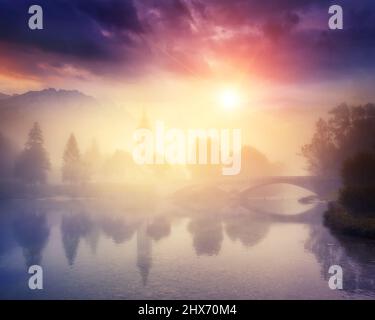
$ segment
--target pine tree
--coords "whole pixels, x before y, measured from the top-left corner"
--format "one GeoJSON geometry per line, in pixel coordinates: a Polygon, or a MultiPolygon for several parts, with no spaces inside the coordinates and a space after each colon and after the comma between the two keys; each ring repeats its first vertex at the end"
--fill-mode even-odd
{"type": "Polygon", "coordinates": [[[25,145],[24,149],[19,156],[16,162],[15,169],[15,176],[20,179],[27,183],[33,184],[40,183],[45,183],[47,178],[47,173],[50,169],[50,163],[47,152],[44,147],[44,142],[42,130],[36,121],[33,126],[28,135],[28,139],[25,145]]]}
{"type": "Polygon", "coordinates": [[[71,134],[66,145],[63,157],[63,162],[62,175],[63,181],[74,183],[79,183],[85,180],[84,168],[83,164],[81,160],[81,156],[77,141],[74,135],[75,134],[71,134]]]}

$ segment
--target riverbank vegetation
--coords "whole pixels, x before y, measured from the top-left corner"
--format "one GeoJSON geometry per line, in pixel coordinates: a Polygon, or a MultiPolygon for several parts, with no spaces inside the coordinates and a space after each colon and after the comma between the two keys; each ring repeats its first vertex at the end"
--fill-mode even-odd
{"type": "Polygon", "coordinates": [[[346,104],[342,104],[334,108],[330,111],[327,119],[320,118],[317,122],[315,132],[310,143],[303,146],[301,152],[307,162],[309,172],[314,175],[319,176],[339,176],[342,168],[345,161],[360,153],[367,152],[375,152],[375,104],[369,102],[368,104],[356,106],[350,106],[346,104]]]}
{"type": "Polygon", "coordinates": [[[324,217],[325,224],[336,232],[352,235],[370,237],[375,237],[375,104],[370,104],[355,106],[350,106],[343,104],[331,110],[328,119],[319,119],[316,126],[316,130],[311,142],[302,148],[302,154],[306,159],[311,173],[320,176],[332,176],[341,177],[342,185],[336,200],[332,201],[324,217]]]}
{"type": "Polygon", "coordinates": [[[346,161],[343,167],[342,172],[343,187],[340,191],[337,203],[331,203],[328,210],[325,214],[325,224],[332,229],[337,232],[350,235],[375,238],[375,152],[369,153],[361,153],[346,161]]]}

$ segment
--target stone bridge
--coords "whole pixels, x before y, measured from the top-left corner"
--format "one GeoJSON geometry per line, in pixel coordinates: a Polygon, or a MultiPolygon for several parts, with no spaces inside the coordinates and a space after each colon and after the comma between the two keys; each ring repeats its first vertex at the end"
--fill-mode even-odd
{"type": "Polygon", "coordinates": [[[242,196],[250,195],[254,190],[270,185],[277,184],[286,184],[296,186],[310,191],[321,197],[333,192],[337,191],[340,187],[341,183],[340,179],[336,178],[321,177],[309,176],[273,176],[269,177],[256,178],[248,180],[249,184],[247,188],[241,191],[242,196]]]}

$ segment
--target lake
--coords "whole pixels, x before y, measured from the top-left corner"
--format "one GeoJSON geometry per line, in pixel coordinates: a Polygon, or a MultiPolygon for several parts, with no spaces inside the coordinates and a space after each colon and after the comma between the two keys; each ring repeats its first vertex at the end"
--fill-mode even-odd
{"type": "Polygon", "coordinates": [[[64,198],[0,200],[0,299],[349,299],[370,299],[375,297],[375,242],[332,235],[322,224],[322,216],[327,206],[326,202],[316,200],[312,194],[303,189],[286,185],[275,185],[261,188],[245,199],[240,199],[233,194],[214,188],[210,188],[177,196],[162,196],[148,193],[134,200],[124,194],[123,199],[115,198],[64,198]],[[28,285],[28,265],[39,264],[43,267],[44,290],[29,290],[28,285]],[[344,271],[344,289],[333,291],[328,288],[328,270],[331,265],[341,265],[344,271]]]}

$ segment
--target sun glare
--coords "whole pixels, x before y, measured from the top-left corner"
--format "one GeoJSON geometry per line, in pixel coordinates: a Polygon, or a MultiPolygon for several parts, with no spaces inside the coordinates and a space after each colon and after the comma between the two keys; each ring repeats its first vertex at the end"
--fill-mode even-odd
{"type": "Polygon", "coordinates": [[[228,110],[232,110],[238,107],[240,103],[240,95],[237,90],[230,88],[228,88],[221,91],[218,98],[220,104],[224,109],[228,110]]]}

